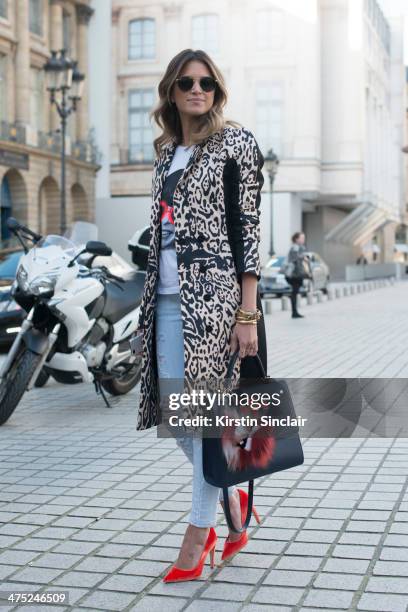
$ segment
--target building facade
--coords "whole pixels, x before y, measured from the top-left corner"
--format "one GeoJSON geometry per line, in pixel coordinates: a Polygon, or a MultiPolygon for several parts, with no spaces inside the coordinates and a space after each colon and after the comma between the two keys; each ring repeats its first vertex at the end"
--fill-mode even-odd
{"type": "MultiPolygon", "coordinates": [[[[1,232],[2,246],[6,246],[10,237],[6,223],[7,217],[12,216],[42,234],[59,233],[60,223],[60,205],[61,143],[60,122],[56,109],[50,105],[43,67],[50,55],[50,51],[65,48],[70,58],[78,60],[79,71],[88,74],[88,25],[93,13],[87,0],[0,0],[0,142],[1,232]]],[[[89,138],[88,86],[85,78],[84,92],[76,113],[72,114],[68,120],[66,154],[66,181],[67,225],[76,220],[94,220],[95,177],[97,169],[96,150],[89,138]]]]}
{"type": "Polygon", "coordinates": [[[321,167],[322,187],[314,205],[316,210],[305,216],[305,228],[319,252],[333,265],[333,259],[342,262],[347,260],[351,249],[355,258],[363,251],[368,259],[382,262],[394,260],[396,232],[405,215],[406,174],[402,151],[406,126],[403,45],[403,23],[401,19],[386,19],[376,0],[359,0],[355,2],[340,0],[321,0],[322,80],[322,146],[321,167]]]}
{"type": "Polygon", "coordinates": [[[330,264],[333,279],[342,276],[346,264],[353,263],[363,249],[366,253],[376,243],[380,261],[392,261],[395,233],[405,206],[405,169],[401,149],[405,126],[405,97],[402,50],[402,31],[397,21],[390,27],[375,0],[234,0],[208,0],[204,8],[197,0],[178,2],[134,0],[112,0],[112,94],[110,191],[113,201],[109,212],[123,210],[124,217],[138,227],[148,223],[153,152],[152,142],[159,130],[149,121],[149,113],[156,101],[158,83],[170,59],[183,48],[202,48],[212,56],[225,76],[230,97],[224,113],[253,131],[265,156],[272,147],[280,160],[272,203],[267,172],[261,202],[261,258],[264,263],[269,255],[271,226],[275,253],[285,255],[290,245],[290,234],[301,229],[307,233],[307,247],[318,252],[330,264]]]}

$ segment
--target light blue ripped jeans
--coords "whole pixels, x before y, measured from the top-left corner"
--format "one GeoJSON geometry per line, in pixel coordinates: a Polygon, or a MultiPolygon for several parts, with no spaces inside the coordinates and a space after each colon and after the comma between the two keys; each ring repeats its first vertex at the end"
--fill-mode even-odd
{"type": "MultiPolygon", "coordinates": [[[[179,294],[157,294],[155,317],[156,327],[156,348],[159,383],[161,378],[184,379],[184,357],[182,320],[179,294]]],[[[214,527],[216,523],[217,505],[218,499],[223,500],[222,490],[207,483],[203,475],[202,452],[202,438],[185,436],[176,438],[176,442],[193,465],[193,483],[192,506],[189,523],[197,527],[214,527]]],[[[233,494],[235,487],[229,487],[229,495],[233,494]]]]}

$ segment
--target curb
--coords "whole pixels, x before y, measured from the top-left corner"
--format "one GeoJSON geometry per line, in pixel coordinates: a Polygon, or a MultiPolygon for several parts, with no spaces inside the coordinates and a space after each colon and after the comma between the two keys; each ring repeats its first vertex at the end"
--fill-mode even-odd
{"type": "MultiPolygon", "coordinates": [[[[305,297],[298,294],[298,306],[312,305],[349,297],[377,289],[394,286],[396,282],[400,282],[394,277],[385,278],[354,282],[346,284],[341,287],[328,288],[326,295],[320,289],[314,293],[308,292],[305,297]]],[[[290,299],[288,295],[283,295],[279,300],[275,298],[262,298],[262,307],[265,315],[271,315],[277,312],[286,311],[290,311],[290,299]],[[280,307],[273,309],[273,304],[280,301],[280,307]]]]}

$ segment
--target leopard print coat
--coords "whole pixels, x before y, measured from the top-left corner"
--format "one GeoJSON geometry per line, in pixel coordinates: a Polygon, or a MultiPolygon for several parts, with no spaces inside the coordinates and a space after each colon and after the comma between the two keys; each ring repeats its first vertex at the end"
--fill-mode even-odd
{"type": "MultiPolygon", "coordinates": [[[[258,249],[260,234],[259,220],[261,191],[264,180],[261,170],[264,160],[253,134],[245,128],[228,126],[201,142],[194,150],[180,178],[173,196],[176,251],[179,277],[181,309],[183,322],[185,378],[205,380],[225,377],[230,356],[229,344],[235,320],[235,313],[241,302],[241,274],[249,271],[260,279],[260,265],[258,249]]],[[[138,327],[144,329],[140,394],[137,429],[142,430],[158,425],[159,397],[155,344],[155,329],[154,320],[161,234],[160,213],[160,202],[162,190],[177,144],[174,139],[164,146],[154,164],[152,182],[152,205],[150,223],[150,239],[146,277],[138,327]]],[[[266,348],[263,316],[258,323],[258,352],[266,370],[266,348]]],[[[243,376],[241,365],[248,361],[237,358],[232,377],[243,376]]],[[[257,303],[262,310],[258,290],[257,303]]]]}

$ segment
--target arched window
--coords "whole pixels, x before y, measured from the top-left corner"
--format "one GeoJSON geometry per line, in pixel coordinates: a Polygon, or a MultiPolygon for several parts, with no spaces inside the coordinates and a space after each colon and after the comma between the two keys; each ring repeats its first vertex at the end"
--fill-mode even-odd
{"type": "Polygon", "coordinates": [[[7,219],[11,216],[12,212],[12,202],[9,183],[7,175],[3,179],[1,184],[0,201],[0,210],[1,216],[0,220],[1,230],[1,241],[10,239],[10,232],[7,226],[7,219]]]}
{"type": "Polygon", "coordinates": [[[219,50],[219,16],[216,14],[203,14],[199,15],[193,16],[192,21],[192,45],[194,49],[201,49],[209,53],[217,53],[219,50]]]}
{"type": "Polygon", "coordinates": [[[136,19],[129,22],[128,53],[128,59],[151,59],[155,57],[155,20],[150,18],[145,18],[141,19],[136,19]]]}

